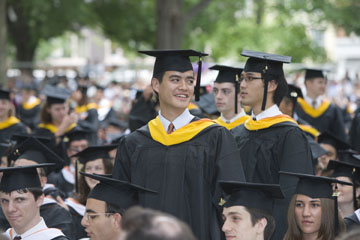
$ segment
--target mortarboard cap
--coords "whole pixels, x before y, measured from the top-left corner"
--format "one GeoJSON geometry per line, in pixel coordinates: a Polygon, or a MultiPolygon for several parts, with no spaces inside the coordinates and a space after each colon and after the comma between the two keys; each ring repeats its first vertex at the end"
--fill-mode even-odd
{"type": "Polygon", "coordinates": [[[337,151],[340,150],[345,150],[350,148],[350,145],[340,139],[334,135],[328,132],[324,132],[318,136],[318,143],[322,143],[332,145],[337,151]]]}
{"type": "MultiPolygon", "coordinates": [[[[256,72],[261,73],[264,80],[264,93],[261,110],[265,110],[266,101],[267,95],[268,82],[271,80],[276,80],[278,84],[277,91],[281,91],[280,92],[279,96],[285,96],[287,92],[287,85],[284,74],[283,69],[283,63],[291,63],[291,56],[285,56],[254,51],[247,50],[243,50],[241,55],[249,58],[246,63],[243,72],[256,72]],[[269,75],[277,75],[280,77],[274,79],[269,75]]],[[[281,98],[283,97],[279,98],[275,104],[280,104],[281,98]]]]}
{"type": "Polygon", "coordinates": [[[107,122],[108,127],[110,125],[120,129],[124,129],[128,128],[128,126],[127,122],[121,121],[120,119],[113,117],[111,117],[107,122]]]}
{"type": "Polygon", "coordinates": [[[324,74],[324,70],[322,69],[306,68],[302,69],[305,70],[305,80],[316,78],[325,78],[324,74]]]}
{"type": "Polygon", "coordinates": [[[3,99],[10,100],[10,91],[2,89],[0,89],[0,99],[3,99]]]}
{"type": "Polygon", "coordinates": [[[298,97],[303,98],[303,95],[301,89],[293,84],[288,84],[288,92],[287,97],[291,99],[296,102],[296,100],[298,97]]]}
{"type": "Polygon", "coordinates": [[[46,97],[47,95],[47,102],[51,104],[56,104],[63,103],[70,97],[71,93],[68,89],[56,87],[51,85],[46,85],[42,91],[42,95],[43,93],[46,97]]]}
{"type": "Polygon", "coordinates": [[[38,173],[36,169],[38,168],[49,167],[55,165],[51,163],[45,163],[47,164],[42,164],[27,166],[0,168],[0,172],[4,172],[0,184],[0,191],[6,192],[10,192],[21,189],[37,187],[41,188],[41,185],[38,173]]]}
{"type": "Polygon", "coordinates": [[[254,208],[264,210],[271,213],[273,209],[273,204],[275,199],[284,199],[284,196],[279,184],[271,184],[253,183],[243,182],[223,181],[219,181],[220,186],[227,195],[226,202],[223,206],[225,207],[238,206],[244,206],[250,208],[254,208]]]}
{"type": "Polygon", "coordinates": [[[306,135],[308,141],[312,154],[313,159],[316,161],[318,160],[316,159],[328,153],[323,147],[310,136],[308,135],[306,135]]]}
{"type": "MultiPolygon", "coordinates": [[[[61,168],[64,164],[64,160],[35,137],[30,136],[19,144],[16,145],[12,151],[8,155],[9,160],[15,161],[18,159],[25,159],[29,160],[34,161],[40,164],[45,163],[54,163],[56,168],[61,168]]],[[[51,171],[49,170],[46,172],[48,173],[51,171]]]]}
{"type": "Polygon", "coordinates": [[[199,57],[199,63],[197,79],[195,90],[195,100],[198,101],[199,99],[200,84],[201,80],[202,56],[208,56],[208,54],[192,50],[153,50],[149,51],[138,51],[141,53],[151,56],[156,57],[156,60],[154,66],[153,74],[153,78],[159,74],[168,71],[172,71],[185,72],[193,69],[191,62],[189,58],[192,56],[199,57]]]}
{"type": "Polygon", "coordinates": [[[88,140],[91,133],[91,132],[92,131],[81,128],[80,128],[76,126],[76,127],[72,129],[66,133],[64,135],[64,142],[68,142],[69,143],[73,141],[86,140],[88,140]]]}
{"type": "Polygon", "coordinates": [[[0,157],[6,156],[8,149],[12,146],[8,143],[0,143],[0,157]]]}
{"type": "Polygon", "coordinates": [[[112,144],[114,145],[95,146],[91,146],[71,156],[72,157],[78,157],[78,161],[82,164],[84,164],[90,161],[96,160],[97,159],[101,159],[105,158],[106,159],[110,158],[109,154],[109,150],[110,151],[114,149],[119,145],[116,144],[112,144]]]}
{"type": "Polygon", "coordinates": [[[138,192],[144,192],[157,193],[150,190],[134,184],[130,183],[126,181],[115,179],[109,176],[94,174],[89,174],[82,172],[79,173],[85,176],[100,181],[91,191],[88,196],[88,198],[92,198],[112,204],[121,208],[122,209],[126,209],[134,205],[138,204],[138,192]]]}

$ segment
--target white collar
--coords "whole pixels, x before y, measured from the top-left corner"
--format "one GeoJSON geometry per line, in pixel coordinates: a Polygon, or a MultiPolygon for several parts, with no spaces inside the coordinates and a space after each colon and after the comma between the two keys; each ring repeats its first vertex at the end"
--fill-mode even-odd
{"type": "Polygon", "coordinates": [[[360,222],[360,209],[357,209],[355,212],[355,214],[360,222]]]}
{"type": "Polygon", "coordinates": [[[245,111],[243,110],[245,109],[241,109],[240,113],[239,113],[229,120],[226,119],[223,115],[222,113],[221,115],[221,119],[226,123],[231,123],[240,118],[246,115],[245,111]]]}
{"type": "Polygon", "coordinates": [[[275,103],[274,105],[267,109],[266,109],[257,115],[254,115],[253,111],[252,114],[252,118],[255,120],[260,120],[266,118],[273,117],[279,115],[283,114],[282,113],[279,109],[277,105],[275,103]]]}
{"type": "Polygon", "coordinates": [[[323,100],[323,97],[321,96],[317,97],[315,100],[306,95],[305,94],[304,99],[309,105],[313,107],[313,101],[315,101],[315,109],[317,109],[321,104],[323,100]]]}
{"type": "Polygon", "coordinates": [[[13,231],[13,235],[14,237],[17,236],[21,236],[22,240],[23,239],[35,233],[36,232],[40,231],[40,230],[48,228],[46,224],[45,223],[45,222],[41,216],[41,219],[39,223],[30,229],[28,230],[24,233],[20,235],[16,233],[15,229],[13,228],[12,227],[13,231]]]}
{"type": "MultiPolygon", "coordinates": [[[[191,122],[191,121],[194,117],[189,111],[188,109],[184,109],[186,110],[181,114],[172,122],[174,126],[174,131],[183,127],[191,122]]],[[[166,132],[171,122],[161,115],[161,111],[159,111],[159,118],[165,130],[166,132]]]]}

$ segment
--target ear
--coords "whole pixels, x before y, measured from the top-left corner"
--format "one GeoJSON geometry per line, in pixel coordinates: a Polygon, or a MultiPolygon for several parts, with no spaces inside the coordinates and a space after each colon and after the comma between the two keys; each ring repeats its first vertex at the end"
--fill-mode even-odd
{"type": "Polygon", "coordinates": [[[38,207],[40,208],[40,206],[41,206],[43,202],[45,197],[43,193],[41,196],[40,195],[36,201],[38,207]]]}
{"type": "Polygon", "coordinates": [[[114,226],[116,229],[120,229],[121,227],[122,216],[118,213],[114,213],[113,216],[114,222],[113,220],[114,226]]]}
{"type": "Polygon", "coordinates": [[[360,195],[360,187],[357,187],[356,190],[356,197],[357,199],[360,195]]]}
{"type": "Polygon", "coordinates": [[[160,83],[158,79],[156,78],[152,78],[151,83],[152,88],[154,92],[158,93],[159,91],[159,87],[160,83]]]}
{"type": "Polygon", "coordinates": [[[267,222],[266,218],[261,218],[260,221],[259,219],[255,225],[256,233],[259,234],[263,234],[267,225],[267,222]]]}
{"type": "Polygon", "coordinates": [[[272,80],[268,82],[268,93],[275,92],[277,88],[278,84],[275,80],[272,80]]]}

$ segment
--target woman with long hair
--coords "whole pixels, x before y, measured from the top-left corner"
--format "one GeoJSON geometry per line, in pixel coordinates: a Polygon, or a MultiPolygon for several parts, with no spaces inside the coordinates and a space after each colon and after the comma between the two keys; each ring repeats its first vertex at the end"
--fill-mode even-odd
{"type": "Polygon", "coordinates": [[[348,183],[340,181],[334,178],[322,177],[304,174],[288,173],[283,173],[285,174],[295,176],[299,178],[298,184],[295,193],[290,202],[288,210],[288,229],[283,240],[334,240],[338,234],[344,232],[346,228],[343,220],[337,209],[337,199],[333,200],[333,188],[332,184],[348,184],[348,183]]]}

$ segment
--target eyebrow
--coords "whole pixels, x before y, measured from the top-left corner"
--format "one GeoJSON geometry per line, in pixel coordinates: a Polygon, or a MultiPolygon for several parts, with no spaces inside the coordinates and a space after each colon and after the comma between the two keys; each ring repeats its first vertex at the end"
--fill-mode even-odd
{"type": "Polygon", "coordinates": [[[230,212],[226,215],[228,216],[235,215],[240,215],[241,217],[242,214],[238,212],[230,212]]]}
{"type": "Polygon", "coordinates": [[[86,209],[86,212],[89,213],[97,213],[97,212],[91,209],[86,209]]]}

